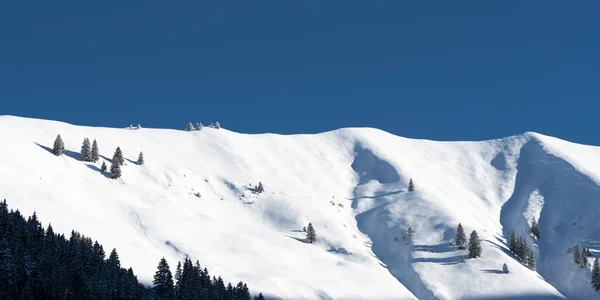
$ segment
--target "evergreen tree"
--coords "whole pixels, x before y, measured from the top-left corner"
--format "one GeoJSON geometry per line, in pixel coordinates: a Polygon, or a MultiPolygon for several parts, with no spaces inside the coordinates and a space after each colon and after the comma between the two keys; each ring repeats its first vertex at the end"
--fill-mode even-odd
{"type": "Polygon", "coordinates": [[[203,126],[201,122],[197,122],[199,123],[196,123],[196,130],[198,131],[202,130],[203,126]]]}
{"type": "Polygon", "coordinates": [[[265,300],[264,296],[261,294],[263,293],[259,293],[259,295],[254,297],[254,300],[265,300]]]}
{"type": "Polygon", "coordinates": [[[141,129],[141,125],[138,123],[136,127],[136,130],[140,130],[141,129]]]}
{"type": "Polygon", "coordinates": [[[508,267],[506,263],[504,263],[503,268],[502,270],[504,274],[508,274],[509,272],[509,271],[508,267]]]}
{"type": "Polygon", "coordinates": [[[586,252],[584,247],[580,253],[580,267],[583,268],[589,268],[590,264],[588,260],[588,258],[586,252]]]}
{"type": "Polygon", "coordinates": [[[82,161],[91,161],[91,149],[90,142],[88,138],[84,138],[81,149],[81,153],[82,161]]]}
{"type": "Polygon", "coordinates": [[[264,192],[264,188],[261,181],[260,183],[259,181],[259,183],[256,189],[258,193],[260,193],[264,192]]]}
{"type": "Polygon", "coordinates": [[[309,223],[307,228],[306,239],[307,242],[313,244],[311,243],[315,243],[317,238],[316,233],[313,227],[312,223],[309,223]]]}
{"type": "Polygon", "coordinates": [[[101,167],[101,172],[106,172],[107,168],[106,164],[103,160],[101,167]]]}
{"type": "Polygon", "coordinates": [[[137,162],[139,166],[140,165],[143,165],[144,163],[144,157],[142,152],[140,152],[138,158],[137,162]]]}
{"type": "Polygon", "coordinates": [[[526,248],[526,258],[525,262],[526,264],[531,270],[535,270],[536,268],[536,264],[535,257],[532,250],[525,244],[526,248]]]}
{"type": "Polygon", "coordinates": [[[177,299],[179,299],[179,293],[181,281],[182,271],[181,266],[181,262],[178,262],[176,269],[175,276],[174,275],[175,283],[174,292],[176,300],[177,299]]]}
{"type": "Polygon", "coordinates": [[[186,131],[190,131],[194,130],[194,127],[192,123],[190,121],[187,126],[186,131]]]}
{"type": "Polygon", "coordinates": [[[169,265],[164,257],[159,261],[158,269],[155,274],[153,283],[155,291],[159,299],[173,299],[173,281],[172,274],[169,268],[169,265]]]}
{"type": "Polygon", "coordinates": [[[539,240],[540,236],[540,230],[539,225],[535,219],[532,219],[532,226],[531,224],[530,232],[534,238],[539,240]]]}
{"type": "Polygon", "coordinates": [[[123,154],[120,148],[121,147],[117,147],[113,156],[112,161],[113,164],[118,164],[119,166],[123,166],[124,164],[124,159],[123,154]]]}
{"type": "Polygon", "coordinates": [[[91,161],[96,162],[99,160],[99,151],[97,141],[96,142],[95,138],[92,144],[91,155],[91,161]]]}
{"type": "Polygon", "coordinates": [[[111,178],[116,179],[121,177],[121,169],[119,165],[116,161],[113,161],[113,162],[110,169],[110,174],[111,178]]]}
{"type": "Polygon", "coordinates": [[[514,231],[513,230],[510,237],[509,246],[509,250],[516,255],[518,246],[518,241],[516,235],[514,231]]]}
{"type": "Polygon", "coordinates": [[[581,262],[581,256],[579,244],[578,245],[577,243],[573,249],[573,257],[574,261],[576,264],[580,264],[581,262]]]}
{"type": "Polygon", "coordinates": [[[466,239],[466,235],[462,226],[460,222],[457,227],[455,239],[455,243],[456,247],[460,250],[462,250],[466,249],[467,240],[466,239]]]}
{"type": "Polygon", "coordinates": [[[409,181],[408,188],[408,192],[413,192],[415,188],[412,178],[409,181]]]}
{"type": "Polygon", "coordinates": [[[216,129],[220,129],[221,127],[219,122],[217,122],[219,121],[215,122],[214,127],[216,129]]]}
{"type": "Polygon", "coordinates": [[[58,156],[62,155],[64,153],[65,149],[63,141],[60,135],[61,134],[58,134],[55,140],[53,147],[52,153],[58,156]]]}
{"type": "Polygon", "coordinates": [[[469,252],[469,258],[476,258],[481,256],[482,254],[482,249],[477,232],[474,229],[470,235],[470,236],[468,248],[469,252]]]}
{"type": "Polygon", "coordinates": [[[412,244],[414,235],[414,231],[411,226],[408,226],[406,237],[406,241],[407,245],[412,244]]]}
{"type": "Polygon", "coordinates": [[[592,279],[591,281],[592,285],[595,290],[600,290],[600,266],[599,259],[597,258],[594,260],[592,274],[592,279]]]}

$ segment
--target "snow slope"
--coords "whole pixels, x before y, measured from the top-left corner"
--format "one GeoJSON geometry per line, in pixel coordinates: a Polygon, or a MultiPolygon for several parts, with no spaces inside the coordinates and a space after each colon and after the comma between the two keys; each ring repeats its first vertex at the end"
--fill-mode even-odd
{"type": "Polygon", "coordinates": [[[6,198],[10,207],[19,209],[26,215],[36,211],[41,222],[51,222],[56,232],[69,233],[72,228],[100,241],[106,248],[117,248],[123,267],[133,267],[140,279],[149,283],[161,256],[173,264],[187,255],[227,281],[245,281],[254,292],[282,299],[550,299],[567,297],[574,299],[600,298],[589,284],[590,271],[575,266],[567,249],[577,243],[594,250],[600,248],[600,225],[593,221],[600,211],[600,149],[571,143],[533,133],[484,142],[439,142],[401,138],[376,129],[353,128],[312,135],[249,135],[209,128],[193,132],[145,128],[138,130],[76,126],[59,122],[0,115],[0,197],[6,198]],[[525,268],[508,253],[505,240],[512,230],[525,235],[530,218],[538,218],[543,237],[535,245],[538,273],[525,268]],[[456,250],[450,243],[459,221],[467,231],[477,230],[482,241],[483,257],[459,262],[466,252],[456,250]],[[111,180],[98,170],[103,160],[108,162],[118,145],[126,157],[122,180],[111,180]],[[97,139],[103,158],[97,163],[81,162],[78,154],[83,138],[97,139]],[[302,228],[312,221],[318,236],[317,245],[304,244],[302,228]],[[59,132],[65,143],[67,154],[59,158],[48,152],[59,132]],[[402,237],[409,225],[415,232],[412,245],[406,245],[402,237]],[[262,180],[266,192],[258,196],[248,188],[262,180]],[[138,151],[144,151],[145,166],[136,165],[138,151]],[[414,178],[416,192],[405,191],[409,178],[414,178]],[[508,264],[511,274],[500,273],[503,262],[508,264]]]}

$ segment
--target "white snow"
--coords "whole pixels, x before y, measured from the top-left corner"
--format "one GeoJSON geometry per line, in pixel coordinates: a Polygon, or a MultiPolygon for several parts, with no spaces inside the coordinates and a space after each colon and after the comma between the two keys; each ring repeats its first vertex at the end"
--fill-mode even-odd
{"type": "Polygon", "coordinates": [[[487,299],[513,297],[517,299],[569,297],[575,299],[600,298],[589,284],[590,272],[575,265],[567,249],[578,243],[595,251],[600,249],[600,226],[594,219],[600,211],[600,148],[571,143],[533,133],[484,142],[439,142],[398,137],[376,129],[352,128],[312,135],[243,134],[206,127],[201,132],[145,128],[138,130],[76,126],[59,122],[0,115],[0,197],[27,216],[35,210],[43,224],[51,222],[56,232],[68,233],[74,229],[99,241],[107,249],[117,248],[123,267],[133,267],[140,279],[149,284],[160,257],[166,257],[172,266],[187,255],[227,281],[245,281],[254,293],[262,292],[269,297],[287,299],[487,299]],[[539,220],[542,238],[534,243],[539,272],[529,270],[509,255],[504,239],[513,231],[526,236],[531,216],[539,220]],[[465,251],[458,251],[450,244],[459,221],[468,233],[476,229],[482,241],[483,257],[467,260],[465,251]],[[126,157],[122,180],[112,180],[98,172],[103,160],[110,159],[118,145],[126,157]],[[78,154],[83,138],[97,139],[103,159],[95,164],[80,161],[78,154]],[[59,158],[48,151],[58,133],[62,135],[67,152],[59,158]],[[318,244],[305,244],[302,228],[312,221],[318,236],[318,244]],[[404,237],[408,225],[414,229],[413,246],[406,245],[404,237]],[[248,187],[261,181],[266,191],[258,196],[248,187]],[[409,179],[413,178],[417,191],[410,193],[405,190],[409,179]],[[135,164],[139,152],[144,151],[145,166],[135,164]],[[511,274],[501,274],[502,264],[507,263],[511,274]]]}

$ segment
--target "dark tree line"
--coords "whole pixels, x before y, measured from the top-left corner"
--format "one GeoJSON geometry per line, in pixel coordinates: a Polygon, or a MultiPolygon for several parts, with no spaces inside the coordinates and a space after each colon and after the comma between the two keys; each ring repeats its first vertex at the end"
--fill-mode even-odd
{"type": "MultiPolygon", "coordinates": [[[[140,283],[131,268],[127,269],[121,267],[117,250],[113,249],[107,257],[102,245],[90,238],[73,231],[68,239],[63,234],[55,234],[50,224],[46,229],[39,222],[35,213],[26,219],[18,210],[9,210],[5,200],[0,203],[0,299],[216,299],[233,300],[250,298],[247,286],[241,282],[234,287],[229,284],[226,288],[221,278],[210,278],[207,269],[201,270],[198,262],[193,266],[190,259],[186,259],[182,270],[178,270],[174,278],[168,279],[170,275],[166,261],[161,260],[155,279],[155,287],[146,287],[140,283]],[[164,289],[164,283],[172,282],[172,289],[164,289]]],[[[254,299],[263,299],[261,294],[254,299]]]]}

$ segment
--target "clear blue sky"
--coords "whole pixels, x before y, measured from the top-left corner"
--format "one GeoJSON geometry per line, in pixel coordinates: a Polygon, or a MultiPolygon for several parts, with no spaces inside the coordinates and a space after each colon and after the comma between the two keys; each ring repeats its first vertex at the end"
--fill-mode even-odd
{"type": "Polygon", "coordinates": [[[501,137],[531,130],[580,142],[600,145],[600,136],[597,132],[600,109],[600,1],[163,1],[1,1],[0,6],[0,113],[59,120],[79,124],[119,127],[140,123],[145,127],[184,128],[188,121],[208,123],[218,121],[226,128],[240,132],[311,133],[352,126],[377,127],[401,136],[447,140],[474,140],[501,137]]]}

